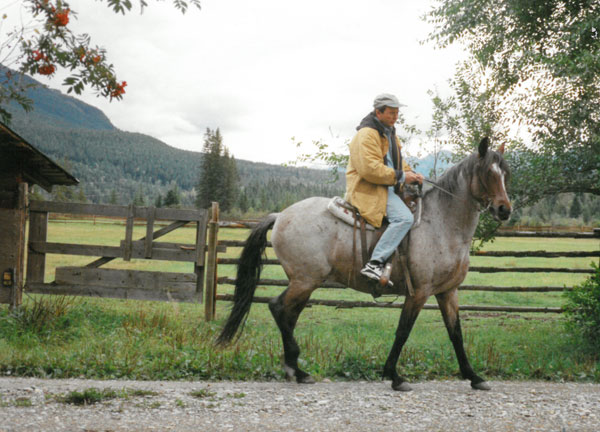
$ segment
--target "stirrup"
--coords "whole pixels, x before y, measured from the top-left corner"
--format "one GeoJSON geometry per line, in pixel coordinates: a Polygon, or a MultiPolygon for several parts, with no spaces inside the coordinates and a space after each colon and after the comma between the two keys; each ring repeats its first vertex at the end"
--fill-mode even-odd
{"type": "Polygon", "coordinates": [[[372,280],[371,288],[370,293],[372,295],[374,303],[383,304],[391,304],[395,302],[399,298],[399,294],[384,294],[379,291],[380,284],[379,281],[372,280]],[[390,301],[378,301],[378,298],[389,298],[394,296],[394,299],[390,301]]]}

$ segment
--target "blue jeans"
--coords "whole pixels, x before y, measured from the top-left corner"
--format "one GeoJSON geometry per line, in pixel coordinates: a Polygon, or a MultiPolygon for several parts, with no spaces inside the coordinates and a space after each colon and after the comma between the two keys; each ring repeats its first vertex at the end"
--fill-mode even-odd
{"type": "Polygon", "coordinates": [[[388,187],[388,198],[386,210],[386,215],[389,221],[389,225],[378,242],[371,256],[371,260],[375,260],[381,263],[385,263],[394,252],[410,229],[414,221],[414,218],[411,212],[399,196],[394,193],[394,187],[388,187]]]}

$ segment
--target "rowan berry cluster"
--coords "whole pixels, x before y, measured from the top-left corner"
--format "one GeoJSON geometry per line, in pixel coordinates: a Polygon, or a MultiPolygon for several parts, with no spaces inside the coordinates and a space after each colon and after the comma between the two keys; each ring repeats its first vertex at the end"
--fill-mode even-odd
{"type": "Polygon", "coordinates": [[[110,92],[110,97],[111,99],[116,98],[120,98],[124,93],[125,95],[125,89],[123,88],[127,86],[127,82],[123,81],[122,83],[109,84],[108,88],[110,92]]]}
{"type": "Polygon", "coordinates": [[[51,75],[55,72],[56,68],[48,59],[45,54],[38,50],[34,50],[31,54],[31,57],[34,62],[43,62],[38,67],[38,73],[42,75],[51,75]]]}

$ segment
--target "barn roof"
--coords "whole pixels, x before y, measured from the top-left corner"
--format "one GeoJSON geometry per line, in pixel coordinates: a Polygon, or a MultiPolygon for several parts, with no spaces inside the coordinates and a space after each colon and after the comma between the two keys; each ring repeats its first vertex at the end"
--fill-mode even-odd
{"type": "Polygon", "coordinates": [[[53,161],[47,156],[33,146],[4,124],[0,122],[0,170],[5,172],[15,170],[25,178],[22,179],[29,183],[38,184],[46,190],[50,192],[53,185],[77,185],[79,182],[76,178],[53,161]]]}

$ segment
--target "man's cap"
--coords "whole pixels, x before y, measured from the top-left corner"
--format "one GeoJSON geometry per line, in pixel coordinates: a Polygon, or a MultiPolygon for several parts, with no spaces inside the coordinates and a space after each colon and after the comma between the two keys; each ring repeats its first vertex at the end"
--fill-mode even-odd
{"type": "Polygon", "coordinates": [[[384,93],[377,96],[374,100],[373,104],[374,108],[378,109],[382,108],[386,106],[392,108],[398,108],[406,106],[406,105],[400,103],[397,98],[393,95],[388,93],[384,93]]]}

